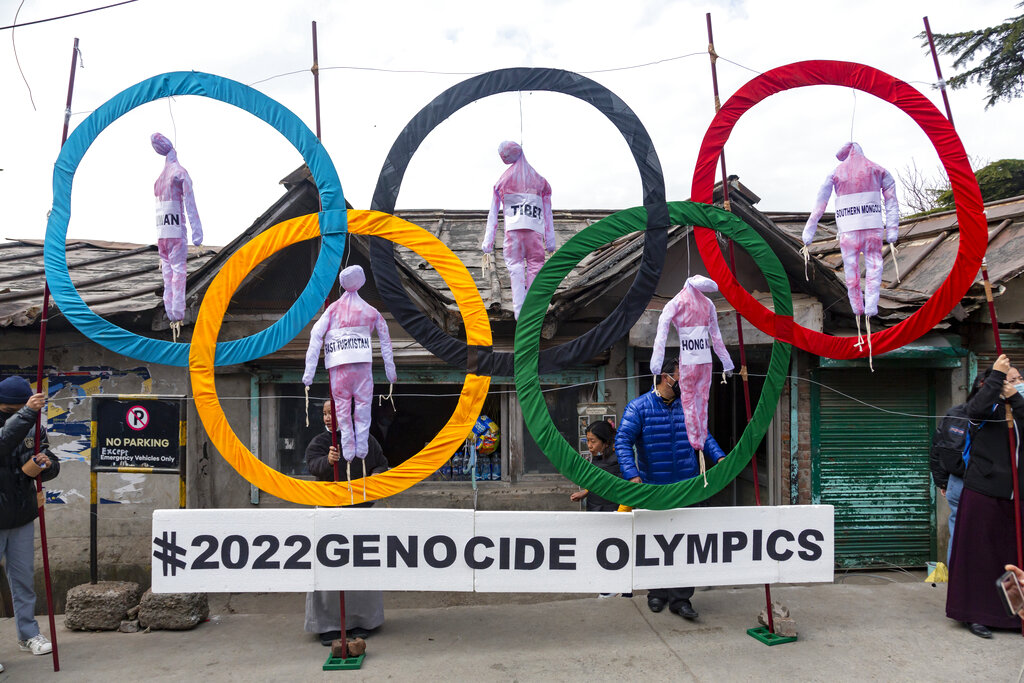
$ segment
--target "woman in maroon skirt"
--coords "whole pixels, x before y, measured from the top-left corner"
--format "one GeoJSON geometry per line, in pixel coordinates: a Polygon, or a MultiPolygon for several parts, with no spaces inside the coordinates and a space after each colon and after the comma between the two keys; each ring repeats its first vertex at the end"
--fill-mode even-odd
{"type": "Polygon", "coordinates": [[[964,623],[973,634],[985,638],[992,638],[990,628],[1019,629],[1021,624],[1016,616],[1007,615],[997,591],[995,583],[1007,564],[1016,564],[1017,528],[1014,518],[1013,484],[1005,405],[1012,409],[1018,447],[1015,460],[1020,452],[1020,433],[1016,426],[1024,422],[1024,380],[1005,355],[1001,355],[967,402],[968,415],[977,430],[972,429],[970,454],[954,533],[946,608],[947,617],[964,623]]]}

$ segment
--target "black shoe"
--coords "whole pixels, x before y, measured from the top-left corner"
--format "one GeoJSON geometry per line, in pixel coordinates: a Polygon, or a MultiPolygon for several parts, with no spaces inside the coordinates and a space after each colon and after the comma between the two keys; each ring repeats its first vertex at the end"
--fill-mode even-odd
{"type": "Polygon", "coordinates": [[[319,638],[322,645],[325,646],[330,647],[334,640],[337,640],[341,638],[341,631],[327,631],[319,634],[319,638]]]}
{"type": "Polygon", "coordinates": [[[648,598],[648,606],[651,611],[655,613],[661,612],[667,604],[665,600],[658,598],[648,598]]]}
{"type": "Polygon", "coordinates": [[[371,635],[371,631],[359,627],[355,627],[351,629],[346,631],[346,637],[349,639],[361,638],[365,640],[367,638],[371,635]]]}
{"type": "Polygon", "coordinates": [[[971,633],[979,637],[988,639],[992,638],[992,633],[986,626],[979,623],[967,623],[966,626],[971,633]]]}
{"type": "Polygon", "coordinates": [[[678,608],[670,608],[670,611],[686,619],[691,620],[698,618],[699,614],[692,606],[689,601],[681,603],[678,608]]]}

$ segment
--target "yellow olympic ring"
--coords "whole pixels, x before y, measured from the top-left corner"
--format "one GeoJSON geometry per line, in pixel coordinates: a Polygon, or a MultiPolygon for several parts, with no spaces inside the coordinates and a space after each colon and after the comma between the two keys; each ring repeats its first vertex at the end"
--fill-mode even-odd
{"type": "MultiPolygon", "coordinates": [[[[255,266],[284,247],[320,235],[318,214],[311,214],[279,223],[247,243],[228,259],[211,284],[202,302],[192,337],[189,364],[196,409],[211,441],[225,460],[249,482],[266,492],[288,501],[310,505],[343,506],[351,502],[350,483],[300,480],[278,472],[257,459],[239,439],[228,422],[216,392],[214,370],[216,342],[227,306],[239,285],[255,266]]],[[[472,278],[462,262],[436,237],[419,227],[390,214],[372,211],[348,210],[348,233],[380,236],[410,249],[428,261],[438,272],[450,288],[462,315],[469,345],[488,346],[492,344],[490,327],[484,304],[472,278]]],[[[401,492],[433,473],[452,455],[466,438],[479,415],[490,385],[490,377],[467,374],[455,411],[446,425],[421,451],[400,465],[384,473],[351,481],[351,487],[361,493],[365,483],[367,500],[375,500],[401,492]]]]}

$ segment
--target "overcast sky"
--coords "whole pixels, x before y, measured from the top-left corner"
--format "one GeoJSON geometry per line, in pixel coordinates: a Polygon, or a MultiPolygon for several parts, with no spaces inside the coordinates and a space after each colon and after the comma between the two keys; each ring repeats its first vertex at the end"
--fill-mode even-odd
{"type": "MultiPolygon", "coordinates": [[[[18,57],[38,109],[34,110],[16,64],[10,30],[0,32],[0,238],[42,238],[50,202],[52,166],[58,152],[73,38],[79,37],[84,67],[77,71],[71,127],[120,90],[162,72],[194,69],[249,83],[292,71],[302,71],[255,85],[314,127],[310,21],[318,21],[323,141],[341,176],[346,198],[357,208],[367,208],[386,152],[409,119],[438,93],[468,76],[390,73],[327,66],[476,73],[511,66],[553,67],[586,72],[699,54],[643,68],[590,75],[633,107],[654,140],[666,178],[669,199],[687,199],[699,142],[714,114],[704,13],[711,11],[718,55],[757,71],[806,59],[838,59],[868,64],[913,84],[942,109],[931,59],[916,36],[927,13],[934,31],[949,32],[992,25],[1017,12],[1012,0],[829,3],[817,2],[635,2],[580,0],[499,4],[475,1],[375,2],[141,0],[133,4],[12,31],[18,57]]],[[[279,180],[301,164],[301,158],[276,131],[241,110],[202,98],[185,97],[143,105],[109,127],[92,146],[75,176],[70,237],[154,242],[152,185],[164,161],[151,148],[148,135],[158,130],[175,141],[181,162],[192,175],[208,244],[225,245],[283,193],[279,180]]],[[[500,141],[521,138],[529,160],[551,182],[555,209],[624,208],[641,204],[639,176],[623,139],[603,116],[573,98],[549,93],[523,93],[513,94],[494,96],[463,109],[431,134],[412,161],[398,200],[398,208],[487,209],[492,185],[504,168],[495,151],[500,141]]],[[[900,111],[870,96],[835,87],[816,87],[776,95],[743,116],[726,148],[729,169],[762,198],[761,209],[807,211],[824,176],[835,164],[834,152],[853,134],[869,157],[896,173],[912,162],[932,171],[939,161],[923,133],[900,111]]],[[[1024,157],[1019,131],[1024,102],[1001,103],[985,112],[985,90],[975,87],[949,94],[957,129],[970,156],[986,161],[1024,157]]],[[[18,23],[105,5],[113,0],[25,0],[18,23]]],[[[723,101],[755,73],[720,59],[718,69],[723,101]]],[[[0,0],[0,26],[12,23],[20,0],[0,0]]],[[[941,58],[946,76],[952,75],[951,58],[941,58]]]]}

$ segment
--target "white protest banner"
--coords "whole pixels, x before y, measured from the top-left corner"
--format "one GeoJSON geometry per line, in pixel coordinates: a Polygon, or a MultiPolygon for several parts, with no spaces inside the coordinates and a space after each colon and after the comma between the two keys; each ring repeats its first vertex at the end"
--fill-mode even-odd
{"type": "Polygon", "coordinates": [[[626,592],[630,590],[632,577],[628,559],[628,550],[633,524],[632,514],[626,513],[541,512],[477,512],[475,537],[480,539],[472,561],[475,568],[475,591],[480,592],[626,592]]]}
{"type": "Polygon", "coordinates": [[[620,592],[637,588],[831,581],[834,561],[833,507],[829,506],[697,508],[626,513],[509,512],[431,509],[157,510],[153,517],[153,591],[158,592],[277,591],[281,592],[336,589],[429,590],[496,592],[620,592]]]}
{"type": "Polygon", "coordinates": [[[634,511],[634,537],[633,588],[643,588],[771,583],[823,582],[833,580],[834,544],[832,506],[777,506],[716,508],[700,507],[663,511],[634,511]]]}
{"type": "Polygon", "coordinates": [[[459,557],[474,534],[474,512],[470,510],[433,509],[428,511],[416,509],[324,508],[317,510],[315,542],[317,565],[315,584],[318,590],[333,590],[342,586],[348,590],[380,589],[382,585],[393,586],[395,590],[473,591],[473,570],[459,557]]]}
{"type": "Polygon", "coordinates": [[[301,592],[314,590],[312,543],[315,509],[287,509],[250,511],[205,509],[201,510],[155,510],[153,520],[153,592],[301,592]]]}

